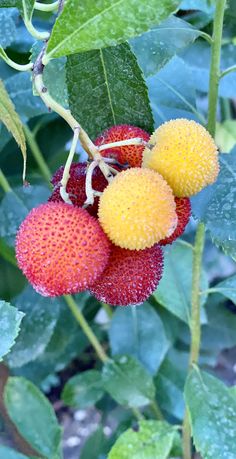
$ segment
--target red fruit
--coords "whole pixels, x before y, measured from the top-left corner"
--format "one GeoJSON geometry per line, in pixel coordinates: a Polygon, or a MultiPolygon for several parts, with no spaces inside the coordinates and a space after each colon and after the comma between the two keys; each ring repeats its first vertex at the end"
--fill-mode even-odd
{"type": "Polygon", "coordinates": [[[178,218],[178,222],[177,226],[175,230],[171,235],[171,236],[161,240],[159,244],[163,246],[170,244],[175,241],[178,237],[182,235],[189,221],[189,220],[191,213],[191,206],[190,199],[186,197],[184,198],[179,198],[175,197],[176,209],[177,216],[178,218]]]}
{"type": "MultiPolygon", "coordinates": [[[[66,190],[70,197],[71,201],[75,206],[82,207],[86,199],[85,184],[87,167],[87,163],[72,163],[70,170],[70,177],[66,186],[66,190]]],[[[60,182],[63,176],[64,166],[61,166],[55,173],[52,178],[51,183],[54,185],[54,189],[48,201],[57,202],[63,202],[60,193],[60,182]]],[[[93,171],[92,182],[92,186],[94,190],[102,192],[108,184],[108,183],[104,176],[98,167],[93,171]]],[[[99,198],[95,196],[94,204],[87,207],[86,209],[92,216],[97,216],[99,198]]]]}
{"type": "MultiPolygon", "coordinates": [[[[96,146],[100,146],[108,143],[115,142],[132,138],[141,138],[147,142],[151,136],[146,132],[138,127],[127,125],[118,125],[110,128],[104,131],[94,142],[96,146]]],[[[141,167],[142,163],[142,154],[145,146],[139,145],[131,145],[127,146],[112,148],[101,151],[102,156],[107,157],[114,158],[122,164],[128,163],[130,167],[141,167]]]]}
{"type": "Polygon", "coordinates": [[[110,251],[110,244],[96,219],[88,214],[86,210],[68,204],[50,202],[33,209],[22,223],[18,231],[16,241],[16,254],[18,265],[37,292],[44,296],[57,296],[75,293],[85,290],[100,276],[107,264],[110,251]]]}
{"type": "Polygon", "coordinates": [[[138,251],[134,250],[123,249],[113,244],[108,265],[102,274],[94,284],[90,288],[91,293],[100,301],[113,305],[120,305],[125,306],[131,304],[140,304],[144,302],[156,288],[162,276],[163,262],[162,250],[157,244],[150,248],[138,251]]]}

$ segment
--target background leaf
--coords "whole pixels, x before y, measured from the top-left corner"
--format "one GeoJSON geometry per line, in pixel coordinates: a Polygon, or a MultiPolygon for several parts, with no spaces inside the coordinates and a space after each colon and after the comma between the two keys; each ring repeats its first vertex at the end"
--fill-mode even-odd
{"type": "Polygon", "coordinates": [[[104,366],[102,375],[104,387],[109,394],[120,404],[130,407],[137,407],[149,404],[155,398],[155,388],[151,377],[137,361],[132,357],[123,355],[125,356],[116,357],[113,361],[108,361],[104,366]]]}
{"type": "Polygon", "coordinates": [[[12,134],[17,143],[21,149],[24,161],[24,172],[26,165],[26,146],[24,133],[22,125],[20,120],[15,110],[15,108],[6,90],[2,81],[0,79],[0,119],[12,134]]]}
{"type": "Polygon", "coordinates": [[[24,312],[25,316],[22,323],[21,329],[12,353],[7,358],[8,364],[12,367],[19,367],[29,362],[34,360],[43,353],[52,336],[59,314],[59,299],[46,298],[39,295],[29,286],[13,301],[17,308],[24,312]]]}
{"type": "Polygon", "coordinates": [[[189,23],[175,16],[170,16],[158,26],[154,27],[143,35],[130,40],[131,45],[138,59],[140,65],[144,72],[145,76],[150,76],[155,74],[175,55],[194,41],[199,36],[200,32],[192,27],[189,23]]]}
{"type": "Polygon", "coordinates": [[[4,396],[4,400],[7,411],[13,423],[14,423],[21,434],[39,454],[49,459],[58,453],[61,436],[61,430],[58,424],[54,411],[52,407],[44,395],[30,382],[23,378],[15,377],[10,377],[5,387],[4,396]]]}
{"type": "Polygon", "coordinates": [[[39,185],[41,186],[26,187],[17,189],[14,191],[5,194],[3,199],[0,204],[0,236],[4,238],[8,245],[13,246],[15,242],[15,236],[18,229],[21,223],[26,216],[33,207],[35,207],[48,199],[49,195],[49,191],[45,186],[39,185]]]}
{"type": "Polygon", "coordinates": [[[100,400],[104,393],[104,389],[103,389],[101,373],[95,370],[89,370],[74,376],[68,380],[63,390],[62,397],[65,404],[70,406],[79,407],[80,409],[92,406],[99,400],[100,400]]]}
{"type": "Polygon", "coordinates": [[[155,311],[148,303],[144,303],[141,307],[130,306],[125,308],[117,308],[113,315],[109,331],[109,336],[112,352],[113,355],[122,354],[127,354],[133,356],[142,363],[151,374],[155,374],[164,358],[170,344],[167,340],[163,324],[157,313],[155,311]]]}
{"type": "Polygon", "coordinates": [[[93,49],[98,49],[108,46],[113,46],[122,42],[147,30],[150,26],[158,23],[168,17],[170,13],[176,10],[179,0],[149,0],[148,9],[142,0],[102,0],[96,3],[92,3],[88,0],[86,0],[82,3],[78,0],[69,0],[66,4],[61,14],[54,25],[47,49],[45,62],[54,57],[59,57],[93,49]]]}
{"type": "Polygon", "coordinates": [[[15,11],[5,9],[1,9],[0,12],[0,43],[1,47],[5,48],[11,45],[11,43],[15,41],[16,35],[16,28],[14,19],[15,15],[15,11]]]}
{"type": "Polygon", "coordinates": [[[1,332],[0,349],[0,361],[4,355],[6,355],[14,344],[20,329],[20,324],[24,316],[23,312],[19,311],[8,303],[4,301],[0,300],[0,328],[1,332]]]}
{"type": "MultiPolygon", "coordinates": [[[[2,458],[13,459],[30,459],[29,456],[26,456],[20,453],[19,452],[9,448],[5,446],[1,446],[0,444],[0,453],[2,458]]],[[[33,459],[37,459],[35,458],[30,458],[33,459]]]]}
{"type": "MultiPolygon", "coordinates": [[[[163,276],[157,289],[154,293],[155,300],[183,321],[189,323],[191,302],[192,270],[192,249],[181,244],[181,242],[177,242],[171,246],[165,254],[164,267],[164,271],[163,276]]],[[[201,284],[201,290],[204,291],[208,289],[208,283],[206,274],[203,269],[202,273],[201,284]]],[[[206,295],[201,295],[202,306],[206,300],[206,295]]]]}
{"type": "Polygon", "coordinates": [[[194,441],[197,451],[206,459],[234,459],[235,453],[236,421],[236,400],[227,387],[219,380],[207,373],[201,372],[197,369],[193,369],[187,379],[185,391],[185,395],[186,401],[190,415],[191,422],[194,441]]]}
{"type": "Polygon", "coordinates": [[[127,43],[119,46],[77,54],[68,58],[67,71],[67,79],[69,95],[69,104],[74,117],[78,119],[91,136],[94,138],[104,129],[117,124],[131,124],[153,132],[153,119],[148,97],[147,87],[137,61],[128,44],[127,43]]]}

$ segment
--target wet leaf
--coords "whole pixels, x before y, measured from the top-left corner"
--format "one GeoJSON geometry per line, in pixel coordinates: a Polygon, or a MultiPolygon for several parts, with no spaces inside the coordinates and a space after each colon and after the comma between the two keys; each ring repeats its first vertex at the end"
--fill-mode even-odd
{"type": "Polygon", "coordinates": [[[193,437],[197,451],[206,459],[235,459],[236,416],[236,400],[230,390],[223,383],[213,376],[197,369],[192,370],[187,380],[185,390],[185,397],[189,412],[191,421],[193,437]]]}
{"type": "Polygon", "coordinates": [[[123,355],[119,357],[115,357],[113,361],[108,361],[104,366],[102,375],[104,388],[119,404],[130,407],[137,407],[149,404],[155,398],[155,390],[152,378],[138,362],[132,357],[123,355]]]}
{"type": "Polygon", "coordinates": [[[159,421],[145,421],[147,420],[139,422],[139,428],[137,432],[131,429],[129,429],[120,436],[111,450],[108,456],[108,459],[154,459],[167,459],[171,451],[177,431],[167,423],[159,421]]]}
{"type": "Polygon", "coordinates": [[[10,304],[0,299],[0,328],[1,332],[0,347],[0,361],[4,355],[6,355],[14,344],[16,338],[19,333],[20,329],[20,324],[25,314],[14,307],[10,304]]]}

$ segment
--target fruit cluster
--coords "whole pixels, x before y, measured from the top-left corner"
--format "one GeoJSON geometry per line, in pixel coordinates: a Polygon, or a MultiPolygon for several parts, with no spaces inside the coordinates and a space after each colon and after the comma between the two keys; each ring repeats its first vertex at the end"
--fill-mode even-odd
{"type": "Polygon", "coordinates": [[[109,183],[98,166],[94,169],[91,182],[91,189],[96,191],[94,203],[87,205],[86,178],[88,163],[73,163],[70,170],[70,176],[66,188],[71,204],[65,203],[61,196],[60,190],[64,167],[60,168],[51,179],[54,189],[48,202],[32,210],[20,226],[16,241],[16,254],[19,266],[37,292],[45,296],[55,296],[80,292],[87,289],[100,301],[115,305],[141,304],[157,287],[162,275],[163,263],[162,246],[170,244],[183,233],[189,219],[191,210],[189,197],[215,181],[219,170],[217,149],[213,140],[205,128],[193,121],[179,119],[168,122],[159,127],[151,137],[140,128],[124,125],[111,127],[96,139],[95,143],[105,161],[112,162],[113,179],[109,183]],[[129,140],[134,138],[136,142],[129,144],[129,140]]]}

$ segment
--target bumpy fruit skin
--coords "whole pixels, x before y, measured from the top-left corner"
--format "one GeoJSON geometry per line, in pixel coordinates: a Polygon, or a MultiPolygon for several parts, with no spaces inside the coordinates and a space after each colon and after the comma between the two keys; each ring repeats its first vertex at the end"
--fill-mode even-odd
{"type": "Polygon", "coordinates": [[[157,173],[148,169],[132,168],[118,174],[104,191],[100,199],[99,206],[99,220],[105,232],[114,244],[126,249],[135,250],[141,250],[152,246],[160,240],[172,233],[176,227],[177,223],[176,207],[174,197],[172,191],[163,178],[157,173]]]}
{"type": "Polygon", "coordinates": [[[182,235],[189,221],[189,220],[191,213],[191,204],[189,198],[177,198],[176,196],[175,200],[176,206],[176,210],[178,221],[177,226],[175,230],[171,235],[171,236],[165,238],[159,242],[160,245],[165,246],[165,245],[172,244],[176,239],[182,235]]]}
{"type": "MultiPolygon", "coordinates": [[[[96,146],[100,146],[104,144],[110,143],[137,137],[141,138],[145,141],[148,142],[150,135],[145,131],[138,127],[133,126],[129,125],[118,125],[110,128],[104,131],[94,142],[96,146]]],[[[119,163],[123,164],[128,163],[130,167],[141,167],[142,163],[142,157],[144,146],[140,145],[130,145],[128,146],[118,147],[105,150],[101,151],[102,156],[116,159],[119,163]]]]}
{"type": "MultiPolygon", "coordinates": [[[[71,201],[75,206],[82,207],[86,199],[85,184],[87,167],[87,163],[73,163],[70,169],[70,177],[66,186],[66,190],[70,197],[71,201]]],[[[55,173],[52,178],[51,182],[54,187],[52,194],[47,201],[52,202],[63,202],[60,193],[60,182],[63,176],[64,166],[61,166],[55,173]]],[[[94,190],[102,192],[108,183],[104,176],[98,167],[93,171],[92,182],[92,186],[94,190]]],[[[97,216],[98,208],[98,204],[99,198],[95,196],[94,204],[87,207],[86,209],[92,216],[97,216]]]]}
{"type": "Polygon", "coordinates": [[[88,214],[86,210],[68,204],[50,202],[33,209],[22,223],[18,231],[16,241],[16,254],[18,265],[37,292],[44,296],[52,297],[80,292],[88,288],[101,274],[107,265],[110,252],[110,243],[96,219],[88,214]]]}
{"type": "Polygon", "coordinates": [[[154,291],[157,287],[162,276],[163,264],[163,255],[160,246],[156,244],[152,247],[141,251],[123,249],[113,244],[108,265],[102,274],[90,289],[91,293],[100,301],[113,305],[125,306],[130,304],[134,305],[143,303],[154,291]]]}
{"type": "Polygon", "coordinates": [[[149,143],[155,145],[151,150],[145,148],[143,155],[143,167],[148,167],[160,173],[165,179],[172,189],[176,197],[186,197],[194,195],[208,185],[213,183],[216,179],[219,171],[218,156],[217,148],[212,138],[205,128],[194,121],[183,119],[176,119],[165,123],[158,128],[151,137],[149,143]]]}

